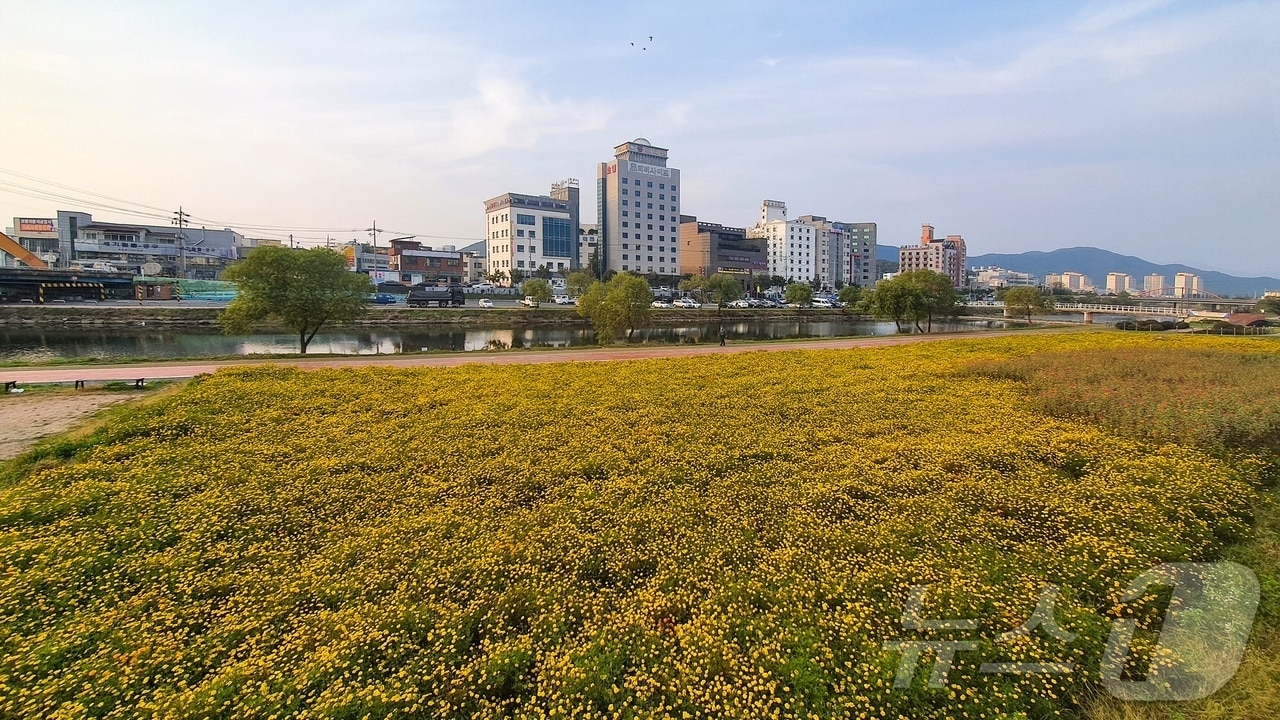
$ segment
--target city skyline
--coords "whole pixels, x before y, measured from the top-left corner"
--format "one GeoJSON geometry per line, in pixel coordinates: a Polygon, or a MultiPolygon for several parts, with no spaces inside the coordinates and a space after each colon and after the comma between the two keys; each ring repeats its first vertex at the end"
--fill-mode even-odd
{"type": "MultiPolygon", "coordinates": [[[[0,73],[10,101],[0,107],[0,168],[121,199],[116,206],[185,209],[253,235],[294,231],[307,242],[332,230],[340,242],[371,225],[462,246],[485,238],[483,200],[515,188],[539,189],[565,177],[579,177],[589,198],[596,164],[618,143],[641,136],[670,151],[672,165],[683,170],[682,212],[729,226],[749,226],[762,198],[784,199],[796,212],[878,223],[881,244],[910,245],[925,222],[963,234],[976,254],[1088,246],[1242,275],[1280,275],[1280,260],[1265,239],[1280,223],[1280,15],[1270,3],[988,3],[959,10],[939,3],[819,5],[637,3],[617,10],[579,2],[529,8],[503,2],[421,8],[405,4],[98,6],[88,3],[7,2],[0,18],[13,32],[0,73]]],[[[76,202],[30,197],[32,188],[54,189],[20,175],[0,174],[0,216],[49,217],[76,202]]],[[[106,219],[128,219],[103,208],[83,208],[106,219]]],[[[595,223],[594,203],[584,202],[582,222],[595,223]]]]}

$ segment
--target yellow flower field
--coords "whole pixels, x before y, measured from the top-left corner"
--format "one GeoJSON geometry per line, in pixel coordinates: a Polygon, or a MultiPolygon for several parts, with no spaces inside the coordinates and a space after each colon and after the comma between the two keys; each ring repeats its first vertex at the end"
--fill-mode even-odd
{"type": "Polygon", "coordinates": [[[64,463],[42,462],[0,489],[0,717],[385,717],[670,718],[1044,717],[1068,708],[1095,668],[1122,587],[1160,560],[1204,559],[1246,534],[1257,468],[1220,461],[1189,447],[1125,439],[1111,431],[1035,412],[1018,382],[963,373],[966,365],[1044,353],[1149,347],[1274,354],[1279,345],[1262,340],[1087,334],[944,342],[875,350],[743,354],[692,359],[403,371],[382,369],[305,372],[270,366],[220,372],[106,429],[64,463]],[[927,662],[909,689],[892,687],[899,656],[885,641],[963,636],[980,645],[960,654],[943,690],[926,687],[927,662]],[[1028,619],[1046,582],[1061,587],[1055,618],[1077,638],[1068,644],[1042,635],[1000,645],[993,639],[1028,619]],[[930,618],[977,618],[974,633],[905,630],[900,620],[911,585],[929,585],[923,609],[930,618]],[[981,661],[1074,661],[1069,675],[980,675],[981,661]]]}

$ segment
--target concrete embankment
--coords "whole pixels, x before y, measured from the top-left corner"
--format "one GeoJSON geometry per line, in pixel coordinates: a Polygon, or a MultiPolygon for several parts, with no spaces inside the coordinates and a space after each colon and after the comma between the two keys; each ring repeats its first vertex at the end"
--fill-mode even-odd
{"type": "MultiPolygon", "coordinates": [[[[0,307],[0,327],[9,328],[35,327],[72,330],[123,327],[203,328],[217,329],[221,308],[205,307],[52,306],[10,305],[0,307]]],[[[443,309],[373,308],[359,321],[334,327],[401,327],[443,325],[482,327],[503,327],[541,325],[588,326],[590,321],[579,316],[574,307],[546,306],[541,308],[443,309]]],[[[714,307],[696,310],[674,309],[654,309],[651,324],[663,326],[746,321],[782,321],[799,322],[860,320],[860,316],[842,310],[808,309],[754,309],[717,311],[714,307]]],[[[257,329],[263,331],[281,330],[279,326],[265,324],[257,329]]]]}

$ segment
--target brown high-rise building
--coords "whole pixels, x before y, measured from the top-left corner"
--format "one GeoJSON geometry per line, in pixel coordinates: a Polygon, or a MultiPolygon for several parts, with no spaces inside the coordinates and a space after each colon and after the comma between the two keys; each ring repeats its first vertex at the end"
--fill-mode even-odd
{"type": "Polygon", "coordinates": [[[943,239],[935,239],[933,226],[926,224],[922,226],[920,245],[915,246],[904,246],[899,249],[899,272],[925,269],[934,271],[949,277],[956,288],[964,288],[967,284],[967,275],[966,270],[967,256],[965,242],[961,235],[950,235],[943,239]]]}

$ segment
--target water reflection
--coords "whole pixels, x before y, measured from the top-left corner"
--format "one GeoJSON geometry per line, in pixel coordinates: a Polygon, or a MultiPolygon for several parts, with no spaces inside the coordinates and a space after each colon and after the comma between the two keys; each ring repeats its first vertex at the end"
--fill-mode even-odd
{"type": "MultiPolygon", "coordinates": [[[[205,357],[233,355],[297,353],[298,336],[286,333],[228,336],[209,331],[189,330],[171,332],[136,329],[79,331],[20,329],[0,331],[0,361],[35,361],[92,357],[103,359],[205,357]]],[[[394,354],[430,351],[478,351],[527,348],[562,348],[595,344],[595,336],[592,328],[562,327],[465,328],[433,326],[371,330],[341,330],[317,335],[308,349],[311,354],[394,354]]],[[[735,321],[723,323],[728,341],[765,340],[896,334],[894,323],[830,321],[810,322],[778,321],[735,321]]],[[[643,328],[636,331],[631,342],[666,343],[717,343],[720,324],[712,322],[688,326],[643,328]]],[[[1004,327],[1000,320],[933,324],[936,332],[962,332],[1004,327]]]]}

